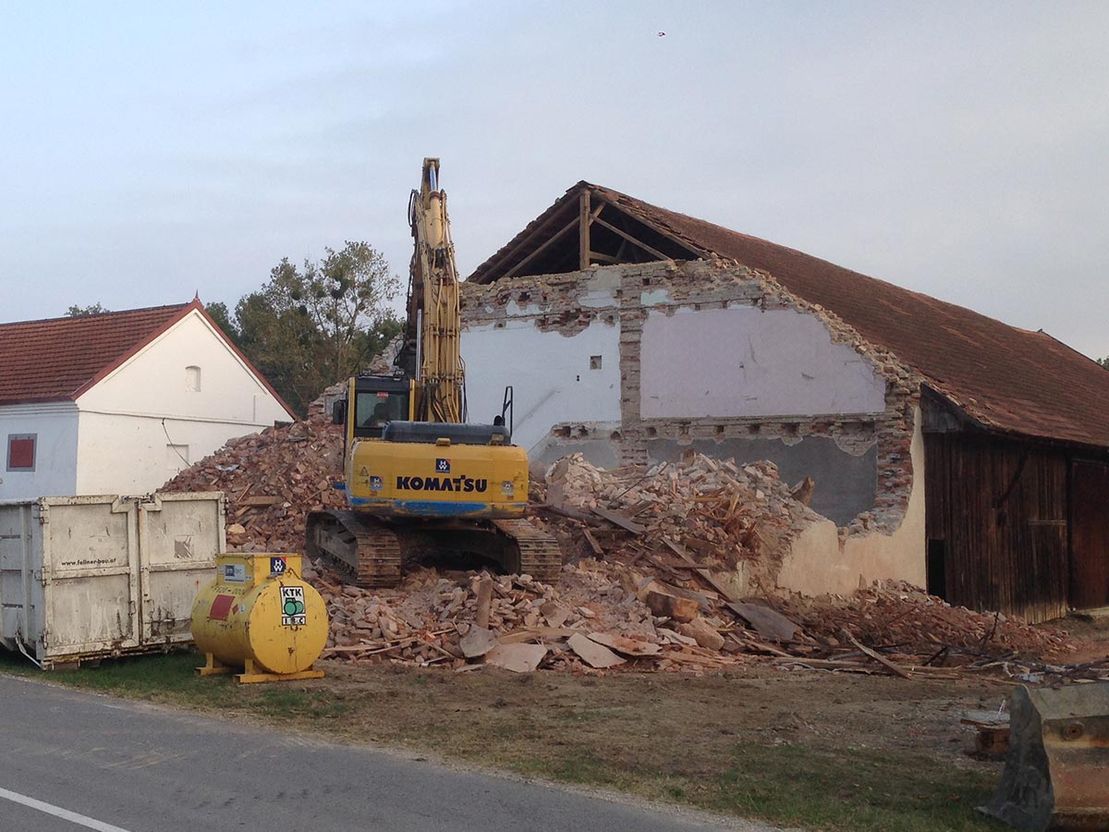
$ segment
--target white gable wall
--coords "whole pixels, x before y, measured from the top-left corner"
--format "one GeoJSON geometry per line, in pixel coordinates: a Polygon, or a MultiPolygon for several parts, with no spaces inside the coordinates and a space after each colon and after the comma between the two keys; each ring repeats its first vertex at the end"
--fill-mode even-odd
{"type": "Polygon", "coordinates": [[[256,432],[276,422],[292,418],[198,311],[193,311],[76,400],[79,416],[76,494],[142,493],[158,487],[188,463],[196,462],[236,436],[256,432]],[[195,388],[196,367],[199,371],[199,391],[195,388]]]}
{"type": "Polygon", "coordinates": [[[78,409],[72,402],[0,406],[0,500],[23,500],[45,495],[70,495],[75,493],[78,434],[78,409]],[[36,438],[35,471],[7,471],[8,436],[14,434],[34,434],[36,438]]]}

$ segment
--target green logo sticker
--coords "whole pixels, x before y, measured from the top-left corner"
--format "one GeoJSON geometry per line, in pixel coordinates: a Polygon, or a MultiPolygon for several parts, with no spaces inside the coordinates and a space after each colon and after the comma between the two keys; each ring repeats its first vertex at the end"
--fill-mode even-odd
{"type": "Polygon", "coordinates": [[[282,626],[304,626],[307,620],[304,596],[304,588],[300,586],[281,586],[281,622],[282,626]]]}

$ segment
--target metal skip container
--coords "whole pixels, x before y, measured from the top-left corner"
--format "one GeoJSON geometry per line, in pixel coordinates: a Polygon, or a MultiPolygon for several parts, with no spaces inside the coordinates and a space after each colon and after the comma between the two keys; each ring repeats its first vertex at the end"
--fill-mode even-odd
{"type": "Polygon", "coordinates": [[[101,496],[45,497],[34,500],[0,502],[0,646],[22,653],[43,668],[129,654],[160,651],[192,641],[189,631],[191,605],[200,584],[209,579],[216,554],[224,549],[224,496],[221,492],[151,494],[140,497],[101,496]]]}
{"type": "Polygon", "coordinates": [[[1010,696],[1010,729],[1009,752],[997,791],[982,811],[1018,829],[1034,832],[1051,829],[1096,831],[1109,829],[1109,681],[1064,686],[1058,689],[1017,687],[1010,696]]]}
{"type": "Polygon", "coordinates": [[[192,610],[192,632],[197,648],[205,654],[206,664],[197,671],[204,676],[243,670],[235,676],[242,683],[319,678],[325,674],[312,668],[327,642],[329,626],[326,604],[316,590],[301,578],[301,554],[226,553],[217,556],[216,579],[199,590],[192,610]]]}

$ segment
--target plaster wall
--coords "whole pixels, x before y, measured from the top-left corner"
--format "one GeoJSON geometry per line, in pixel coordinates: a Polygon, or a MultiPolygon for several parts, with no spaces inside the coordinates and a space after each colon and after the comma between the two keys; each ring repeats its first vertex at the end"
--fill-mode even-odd
{"type": "Polygon", "coordinates": [[[0,500],[23,500],[46,496],[70,496],[75,494],[76,468],[78,437],[78,411],[73,403],[47,403],[31,405],[12,405],[0,408],[0,500]],[[6,471],[9,434],[36,434],[35,471],[6,471]]]}
{"type": "Polygon", "coordinates": [[[76,467],[76,494],[143,494],[155,490],[180,471],[223,446],[229,438],[257,431],[259,427],[237,423],[153,416],[109,414],[82,412],[79,418],[80,425],[76,467]]]}
{"type": "Polygon", "coordinates": [[[795,538],[778,575],[778,586],[808,595],[828,593],[847,594],[872,581],[882,579],[900,579],[921,587],[926,585],[926,561],[924,473],[924,451],[920,410],[917,406],[913,411],[914,429],[910,447],[910,457],[913,475],[911,489],[904,515],[898,527],[890,533],[874,532],[841,536],[834,522],[826,519],[810,525],[795,538]]]}
{"type": "Polygon", "coordinates": [[[619,426],[621,417],[620,403],[619,333],[615,324],[594,320],[573,335],[565,335],[553,329],[541,330],[532,314],[524,312],[524,316],[467,327],[462,333],[461,350],[467,366],[467,400],[471,421],[488,421],[500,411],[506,384],[514,387],[514,441],[529,451],[541,451],[548,443],[554,426],[567,422],[587,422],[619,426]]]}
{"type": "Polygon", "coordinates": [[[76,402],[81,412],[196,419],[242,426],[238,434],[252,432],[280,421],[293,419],[198,311],[193,311],[81,396],[76,402]],[[199,369],[199,389],[194,389],[188,370],[191,366],[199,369]]]}
{"type": "Polygon", "coordinates": [[[765,417],[787,415],[880,413],[885,407],[885,383],[870,363],[847,344],[833,342],[830,331],[813,315],[790,309],[761,309],[750,304],[698,310],[684,307],[666,312],[652,308],[643,323],[640,350],[640,418],[765,417]]]}

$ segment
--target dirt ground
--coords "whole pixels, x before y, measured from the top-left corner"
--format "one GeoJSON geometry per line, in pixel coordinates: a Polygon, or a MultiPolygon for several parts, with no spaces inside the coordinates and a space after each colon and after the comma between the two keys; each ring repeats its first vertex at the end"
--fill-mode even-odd
{"type": "MultiPolygon", "coordinates": [[[[958,722],[965,710],[999,709],[1010,686],[974,680],[950,682],[806,671],[785,671],[754,665],[739,670],[697,677],[676,674],[616,673],[601,677],[548,673],[517,675],[490,668],[464,674],[403,668],[358,668],[336,662],[324,662],[329,677],[317,683],[334,701],[351,704],[358,718],[338,730],[351,737],[386,743],[433,738],[457,750],[466,750],[469,731],[480,721],[489,742],[517,731],[522,720],[544,734],[586,733],[592,742],[653,755],[672,738],[709,759],[740,741],[772,745],[794,741],[814,742],[832,747],[921,752],[949,764],[974,769],[981,765],[964,754],[973,735],[958,722]],[[357,706],[368,701],[374,704],[369,710],[357,706]]],[[[574,743],[577,737],[560,736],[558,743],[574,743]]]]}

